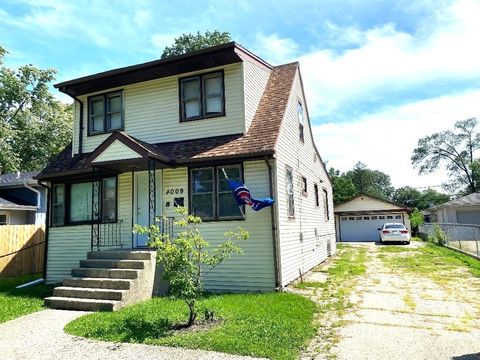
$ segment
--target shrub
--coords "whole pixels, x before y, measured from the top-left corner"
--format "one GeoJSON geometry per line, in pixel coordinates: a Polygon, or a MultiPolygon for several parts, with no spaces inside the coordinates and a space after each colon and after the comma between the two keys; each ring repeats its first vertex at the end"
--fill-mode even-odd
{"type": "MultiPolygon", "coordinates": [[[[164,268],[162,277],[170,283],[170,294],[174,297],[185,301],[189,309],[189,317],[187,326],[192,326],[197,316],[198,310],[196,306],[197,300],[204,292],[203,283],[204,276],[233,254],[243,254],[242,249],[235,244],[235,240],[248,240],[249,234],[246,230],[239,228],[239,232],[226,232],[225,235],[228,239],[212,250],[208,250],[210,244],[201,236],[198,226],[202,221],[200,217],[188,214],[186,208],[178,207],[175,211],[182,217],[174,224],[183,229],[173,239],[167,234],[162,234],[158,225],[151,225],[150,227],[134,226],[134,231],[141,234],[147,234],[149,239],[148,246],[157,249],[157,262],[162,264],[164,268]]],[[[206,320],[213,318],[213,312],[206,311],[206,320]]]]}

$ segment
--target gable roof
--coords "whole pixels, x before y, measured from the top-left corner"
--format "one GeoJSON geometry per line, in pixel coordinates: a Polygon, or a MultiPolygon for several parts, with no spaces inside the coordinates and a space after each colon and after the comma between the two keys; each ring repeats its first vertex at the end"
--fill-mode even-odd
{"type": "MultiPolygon", "coordinates": [[[[289,98],[295,76],[299,66],[296,62],[274,67],[271,72],[265,89],[256,112],[249,129],[246,134],[237,134],[150,144],[144,142],[124,133],[118,132],[113,134],[99,146],[95,152],[106,144],[122,138],[132,146],[141,147],[153,157],[171,165],[192,163],[215,160],[257,158],[274,155],[276,143],[289,98]]],[[[90,161],[96,157],[90,153],[86,153],[72,157],[72,149],[70,144],[48,164],[36,178],[45,179],[90,171],[90,161]]]]}
{"type": "Polygon", "coordinates": [[[238,44],[233,42],[223,44],[203,49],[184,54],[147,62],[140,64],[119,68],[59,83],[55,84],[54,87],[67,94],[73,97],[104,90],[150,80],[221,66],[241,62],[247,59],[256,63],[266,68],[271,69],[271,65],[238,44]]]}
{"type": "Polygon", "coordinates": [[[449,201],[445,203],[427,209],[427,211],[440,209],[441,208],[449,207],[470,206],[480,206],[480,192],[476,192],[459,198],[454,200],[449,201]]]}
{"type": "Polygon", "coordinates": [[[0,187],[7,187],[23,185],[26,180],[28,184],[37,183],[33,178],[40,173],[40,169],[35,171],[25,172],[14,173],[2,174],[0,176],[0,187]]]}
{"type": "Polygon", "coordinates": [[[371,195],[361,194],[359,194],[347,200],[336,205],[335,206],[335,212],[336,212],[338,208],[356,200],[359,198],[364,197],[386,204],[394,206],[400,210],[411,211],[411,209],[403,205],[376,197],[371,195]]]}

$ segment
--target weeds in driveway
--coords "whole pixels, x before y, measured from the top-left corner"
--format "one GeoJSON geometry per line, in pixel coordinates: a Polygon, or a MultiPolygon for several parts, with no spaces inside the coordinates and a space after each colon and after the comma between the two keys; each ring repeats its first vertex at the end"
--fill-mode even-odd
{"type": "Polygon", "coordinates": [[[398,246],[381,247],[379,250],[382,261],[394,271],[399,272],[406,272],[428,277],[440,284],[446,284],[458,277],[462,277],[462,271],[467,270],[475,277],[480,277],[480,261],[468,256],[428,241],[425,246],[413,248],[402,247],[398,246]],[[389,253],[397,253],[399,252],[405,253],[406,256],[389,256],[389,253]]]}
{"type": "Polygon", "coordinates": [[[0,323],[31,313],[44,309],[44,301],[43,299],[51,294],[53,287],[42,284],[20,289],[16,289],[16,286],[38,279],[41,275],[27,275],[13,278],[0,279],[0,323]]]}
{"type": "Polygon", "coordinates": [[[111,313],[96,313],[87,315],[67,324],[65,330],[70,334],[107,341],[139,343],[209,350],[274,359],[296,359],[300,351],[316,333],[316,328],[313,322],[316,306],[311,300],[296,294],[282,293],[266,293],[262,294],[245,294],[209,295],[199,300],[199,308],[214,308],[220,321],[211,327],[195,331],[174,331],[175,325],[183,321],[188,311],[181,301],[165,297],[152,299],[142,303],[127,307],[119,311],[111,313]]]}
{"type": "Polygon", "coordinates": [[[327,270],[327,280],[316,288],[312,290],[312,298],[316,300],[318,304],[318,316],[317,320],[319,328],[315,343],[310,345],[308,351],[303,356],[307,358],[314,358],[319,352],[330,358],[335,358],[335,354],[331,354],[331,349],[339,342],[338,333],[338,329],[346,324],[341,318],[349,308],[353,306],[349,299],[356,282],[356,278],[366,272],[367,251],[365,247],[350,246],[342,244],[341,249],[331,265],[327,270]]]}

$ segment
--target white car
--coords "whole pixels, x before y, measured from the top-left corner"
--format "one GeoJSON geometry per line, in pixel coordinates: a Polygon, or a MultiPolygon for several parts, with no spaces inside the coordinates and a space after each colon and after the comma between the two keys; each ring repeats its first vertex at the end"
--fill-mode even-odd
{"type": "Polygon", "coordinates": [[[379,231],[379,238],[382,243],[387,242],[402,242],[406,244],[410,244],[410,234],[407,228],[403,224],[399,223],[385,223],[382,227],[378,229],[379,231]]]}

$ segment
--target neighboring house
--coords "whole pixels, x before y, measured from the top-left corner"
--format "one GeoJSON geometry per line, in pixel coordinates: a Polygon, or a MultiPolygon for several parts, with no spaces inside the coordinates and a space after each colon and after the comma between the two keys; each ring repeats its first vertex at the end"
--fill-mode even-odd
{"type": "Polygon", "coordinates": [[[378,229],[385,223],[391,222],[402,223],[410,230],[410,226],[409,215],[410,209],[400,205],[367,195],[358,195],[342,203],[335,206],[335,217],[337,241],[379,241],[378,229]]]}
{"type": "MultiPolygon", "coordinates": [[[[46,281],[52,284],[66,278],[91,249],[103,251],[114,247],[145,249],[147,238],[132,233],[133,224],[147,225],[153,223],[156,216],[175,217],[175,205],[182,205],[203,218],[200,229],[206,240],[213,244],[224,241],[224,232],[242,227],[250,232],[249,240],[240,244],[246,254],[228,260],[206,277],[206,288],[211,290],[242,291],[264,291],[283,287],[336,252],[331,183],[313,139],[298,62],[273,67],[234,42],[187,54],[113,70],[57,84],[56,88],[74,98],[75,115],[72,142],[36,177],[51,188],[46,281]],[[255,197],[273,197],[276,205],[256,212],[247,206],[243,217],[227,185],[222,169],[226,170],[230,178],[243,181],[255,197]]],[[[169,232],[171,220],[166,219],[161,226],[169,232]]]]}
{"type": "Polygon", "coordinates": [[[11,225],[34,224],[40,225],[45,223],[46,203],[46,189],[39,185],[37,181],[32,178],[40,172],[38,171],[19,173],[21,172],[0,175],[0,225],[11,225]]]}
{"type": "Polygon", "coordinates": [[[475,224],[480,225],[480,192],[477,192],[433,207],[426,210],[427,215],[430,215],[431,220],[440,223],[444,223],[475,224]]]}

